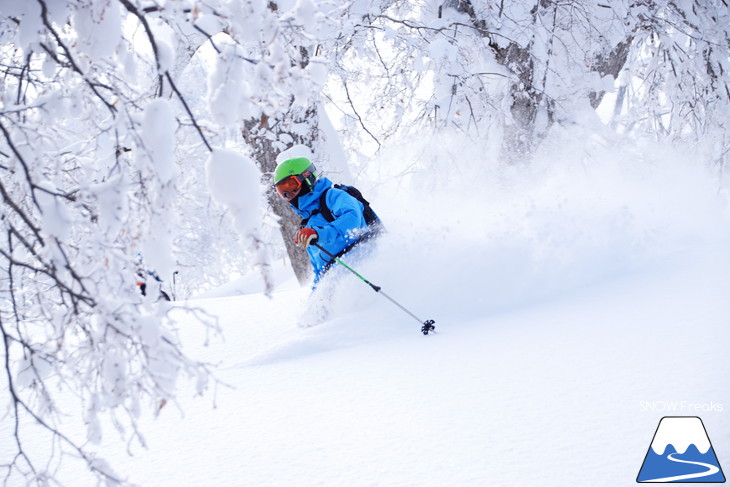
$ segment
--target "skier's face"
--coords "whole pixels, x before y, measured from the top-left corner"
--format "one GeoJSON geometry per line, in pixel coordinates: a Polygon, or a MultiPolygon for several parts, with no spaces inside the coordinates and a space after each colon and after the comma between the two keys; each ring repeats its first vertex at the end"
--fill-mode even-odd
{"type": "Polygon", "coordinates": [[[275,187],[279,195],[291,202],[300,192],[302,186],[302,182],[299,177],[295,176],[291,176],[284,179],[278,183],[275,187]]]}

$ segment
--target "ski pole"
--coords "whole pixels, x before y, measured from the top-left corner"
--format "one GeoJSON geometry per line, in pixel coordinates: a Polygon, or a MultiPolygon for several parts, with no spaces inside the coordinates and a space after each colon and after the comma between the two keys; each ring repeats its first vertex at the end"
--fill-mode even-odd
{"type": "Polygon", "coordinates": [[[351,272],[361,280],[368,285],[376,292],[382,295],[406,313],[422,324],[421,331],[425,336],[431,331],[435,331],[435,321],[430,319],[422,322],[417,316],[400,304],[384,292],[381,287],[372,283],[344,262],[336,256],[325,249],[315,242],[311,244],[313,246],[317,248],[339,264],[351,272]]]}

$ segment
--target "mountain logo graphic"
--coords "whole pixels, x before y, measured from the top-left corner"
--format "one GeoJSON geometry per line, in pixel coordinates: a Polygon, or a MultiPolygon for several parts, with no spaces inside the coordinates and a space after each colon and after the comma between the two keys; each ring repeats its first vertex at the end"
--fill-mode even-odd
{"type": "Polygon", "coordinates": [[[702,420],[696,416],[678,417],[669,416],[661,418],[637,478],[637,483],[668,483],[673,482],[724,483],[726,480],[708,436],[702,420]]]}

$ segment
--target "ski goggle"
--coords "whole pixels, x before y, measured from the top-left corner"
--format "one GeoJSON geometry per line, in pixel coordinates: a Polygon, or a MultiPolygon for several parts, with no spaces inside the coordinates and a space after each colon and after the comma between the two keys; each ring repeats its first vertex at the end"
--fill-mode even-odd
{"type": "Polygon", "coordinates": [[[288,200],[290,200],[295,197],[298,193],[302,185],[302,181],[299,176],[294,175],[286,178],[278,182],[275,186],[276,190],[280,196],[288,200]]]}

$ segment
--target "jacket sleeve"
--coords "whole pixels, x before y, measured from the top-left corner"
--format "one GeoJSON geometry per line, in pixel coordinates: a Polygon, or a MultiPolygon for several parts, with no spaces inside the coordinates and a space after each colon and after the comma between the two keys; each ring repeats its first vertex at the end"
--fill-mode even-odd
{"type": "Polygon", "coordinates": [[[328,192],[326,196],[327,205],[335,220],[315,229],[318,233],[320,242],[324,245],[340,240],[348,244],[357,240],[367,227],[363,214],[363,205],[355,198],[344,191],[335,188],[331,188],[328,192]]]}

